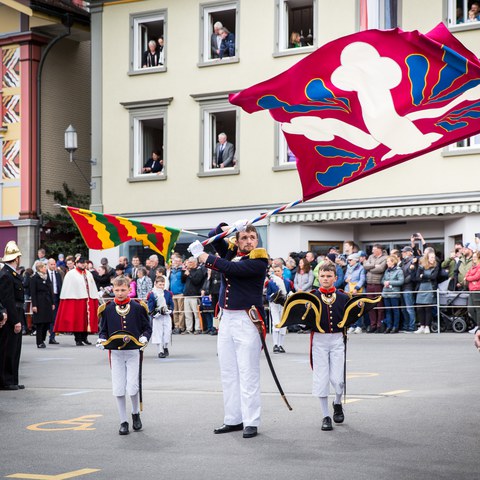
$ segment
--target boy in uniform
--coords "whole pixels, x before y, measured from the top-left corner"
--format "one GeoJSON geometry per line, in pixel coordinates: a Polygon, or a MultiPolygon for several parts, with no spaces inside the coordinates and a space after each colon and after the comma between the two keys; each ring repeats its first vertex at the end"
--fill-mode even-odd
{"type": "Polygon", "coordinates": [[[133,430],[137,431],[142,429],[142,423],[140,419],[140,400],[141,363],[143,355],[143,349],[147,344],[152,332],[149,319],[147,306],[142,302],[138,302],[130,299],[130,280],[122,275],[112,280],[115,298],[110,302],[101,306],[98,311],[100,326],[99,337],[96,346],[101,349],[109,349],[112,377],[112,384],[113,394],[116,398],[121,423],[119,431],[119,435],[127,435],[129,431],[126,409],[126,392],[131,397],[132,409],[133,430]]]}

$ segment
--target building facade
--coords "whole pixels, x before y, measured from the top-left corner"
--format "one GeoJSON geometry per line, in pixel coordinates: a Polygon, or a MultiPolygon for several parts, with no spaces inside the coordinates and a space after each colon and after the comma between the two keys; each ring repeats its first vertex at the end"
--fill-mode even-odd
{"type": "MultiPolygon", "coordinates": [[[[75,165],[70,165],[63,144],[64,132],[70,123],[76,124],[80,139],[79,152],[90,160],[90,48],[89,15],[82,5],[58,0],[48,0],[33,2],[9,1],[0,1],[0,155],[2,170],[0,185],[0,248],[2,252],[7,241],[16,239],[23,253],[23,265],[30,266],[35,258],[40,242],[42,213],[54,211],[53,198],[46,191],[61,190],[64,182],[79,193],[89,194],[90,188],[80,175],[75,165]]],[[[82,174],[90,178],[90,163],[80,166],[82,174]]]]}
{"type": "MultiPolygon", "coordinates": [[[[342,3],[323,0],[270,0],[260,3],[253,0],[184,1],[166,0],[124,1],[91,1],[92,41],[92,118],[96,124],[92,131],[92,155],[100,161],[91,172],[97,187],[92,193],[92,209],[204,233],[220,221],[232,222],[242,218],[254,218],[261,213],[302,197],[295,162],[277,125],[266,112],[249,115],[229,103],[228,95],[279,74],[322,45],[336,38],[367,28],[399,28],[426,32],[442,21],[470,49],[479,55],[480,21],[468,21],[468,1],[436,0],[421,3],[414,0],[348,0],[342,3]],[[234,150],[234,156],[220,169],[217,142],[219,133],[225,133],[234,150]],[[228,51],[219,51],[214,30],[219,21],[226,28],[233,47],[228,51]],[[156,173],[144,173],[143,168],[155,150],[163,162],[163,169],[156,173]],[[157,44],[158,61],[146,59],[149,40],[157,44]]],[[[480,139],[472,138],[442,150],[436,151],[337,189],[259,224],[263,243],[272,256],[286,256],[290,251],[323,250],[344,240],[353,240],[366,250],[376,241],[388,248],[405,244],[413,233],[421,232],[424,238],[446,254],[456,240],[472,241],[480,225],[480,193],[474,171],[480,152],[480,139]]],[[[139,250],[133,242],[111,252],[112,258],[139,250]]],[[[194,237],[182,235],[179,245],[186,246],[194,237]]]]}

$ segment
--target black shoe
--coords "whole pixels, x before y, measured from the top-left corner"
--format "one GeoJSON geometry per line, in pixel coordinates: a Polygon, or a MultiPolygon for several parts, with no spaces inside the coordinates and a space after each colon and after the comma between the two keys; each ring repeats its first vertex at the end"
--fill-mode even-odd
{"type": "Polygon", "coordinates": [[[279,353],[286,353],[285,348],[284,350],[283,346],[280,346],[278,347],[279,353]]]}
{"type": "Polygon", "coordinates": [[[391,330],[390,328],[386,328],[384,332],[384,334],[388,334],[392,331],[391,330]]]}
{"type": "Polygon", "coordinates": [[[239,423],[241,424],[233,425],[227,425],[225,424],[220,427],[216,429],[214,429],[214,434],[218,434],[229,433],[235,431],[243,430],[243,423],[239,423]]]}
{"type": "Polygon", "coordinates": [[[164,350],[164,356],[167,357],[169,356],[169,352],[168,348],[165,347],[164,350]]]}
{"type": "Polygon", "coordinates": [[[52,340],[49,340],[49,344],[59,344],[59,342],[57,342],[57,341],[53,339],[54,340],[50,339],[52,340]]]}
{"type": "Polygon", "coordinates": [[[19,384],[18,386],[17,384],[18,389],[23,390],[21,389],[25,389],[25,386],[23,384],[19,384]]]}
{"type": "Polygon", "coordinates": [[[6,385],[2,387],[1,386],[1,390],[11,391],[18,390],[19,390],[19,386],[17,385],[6,385]]]}
{"type": "Polygon", "coordinates": [[[76,346],[83,346],[85,345],[81,342],[83,341],[76,341],[75,344],[76,342],[76,346]]]}
{"type": "Polygon", "coordinates": [[[125,435],[129,434],[129,426],[128,422],[124,422],[120,424],[119,434],[121,435],[125,435]]]}
{"type": "Polygon", "coordinates": [[[343,423],[344,421],[344,416],[343,409],[341,404],[337,404],[333,403],[333,411],[334,409],[333,419],[335,423],[343,423]]]}
{"type": "Polygon", "coordinates": [[[132,414],[132,421],[133,429],[134,431],[138,431],[142,429],[142,424],[139,413],[135,414],[132,414]]]}
{"type": "Polygon", "coordinates": [[[210,333],[210,335],[214,336],[217,335],[218,335],[218,333],[216,329],[213,329],[210,333]]]}
{"type": "Polygon", "coordinates": [[[251,426],[246,426],[243,431],[243,438],[251,438],[257,436],[257,427],[251,426]]]}
{"type": "Polygon", "coordinates": [[[391,334],[398,333],[399,331],[399,329],[397,328],[392,328],[390,332],[391,334]]]}
{"type": "Polygon", "coordinates": [[[273,349],[273,353],[279,353],[279,347],[276,345],[274,345],[273,349]]]}
{"type": "Polygon", "coordinates": [[[165,358],[166,356],[164,352],[161,352],[158,354],[158,358],[165,358]]]}
{"type": "Polygon", "coordinates": [[[45,343],[42,342],[41,344],[37,345],[37,348],[46,348],[46,347],[45,343]]]}
{"type": "Polygon", "coordinates": [[[385,328],[383,325],[377,328],[375,333],[384,333],[385,329],[385,328]]]}
{"type": "Polygon", "coordinates": [[[330,417],[328,416],[323,418],[321,430],[324,431],[329,431],[333,430],[332,421],[330,417]]]}
{"type": "Polygon", "coordinates": [[[85,339],[84,341],[83,339],[83,344],[86,345],[91,345],[93,344],[89,341],[85,339]]]}
{"type": "Polygon", "coordinates": [[[365,332],[370,333],[374,333],[378,330],[374,327],[369,327],[371,326],[367,327],[367,331],[365,332]]]}

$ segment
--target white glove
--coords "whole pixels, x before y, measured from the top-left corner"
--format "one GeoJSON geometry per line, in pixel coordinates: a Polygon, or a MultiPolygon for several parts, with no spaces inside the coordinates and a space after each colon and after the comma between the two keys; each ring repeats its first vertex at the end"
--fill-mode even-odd
{"type": "Polygon", "coordinates": [[[203,252],[204,254],[204,247],[200,241],[196,239],[196,241],[190,244],[188,248],[188,251],[192,254],[194,258],[198,258],[203,252]]]}
{"type": "Polygon", "coordinates": [[[103,344],[104,341],[105,343],[105,339],[103,339],[99,338],[96,343],[95,347],[101,350],[104,350],[105,348],[103,344]]]}
{"type": "Polygon", "coordinates": [[[139,338],[139,342],[145,345],[148,343],[148,339],[144,336],[142,336],[139,338]]]}
{"type": "Polygon", "coordinates": [[[235,227],[238,232],[242,232],[246,230],[247,225],[249,224],[249,220],[247,219],[243,219],[235,222],[232,226],[235,227]]]}

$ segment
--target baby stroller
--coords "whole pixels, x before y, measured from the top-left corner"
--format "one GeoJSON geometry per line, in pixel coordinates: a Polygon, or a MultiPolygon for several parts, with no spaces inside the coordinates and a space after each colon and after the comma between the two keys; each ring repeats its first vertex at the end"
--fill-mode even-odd
{"type": "MultiPolygon", "coordinates": [[[[462,291],[448,291],[448,285],[449,281],[447,280],[438,285],[439,292],[440,312],[440,331],[452,330],[457,333],[462,333],[473,327],[473,323],[468,313],[468,307],[467,309],[469,293],[462,291]]],[[[438,323],[434,321],[432,324],[432,331],[436,333],[438,330],[438,323]]]]}

